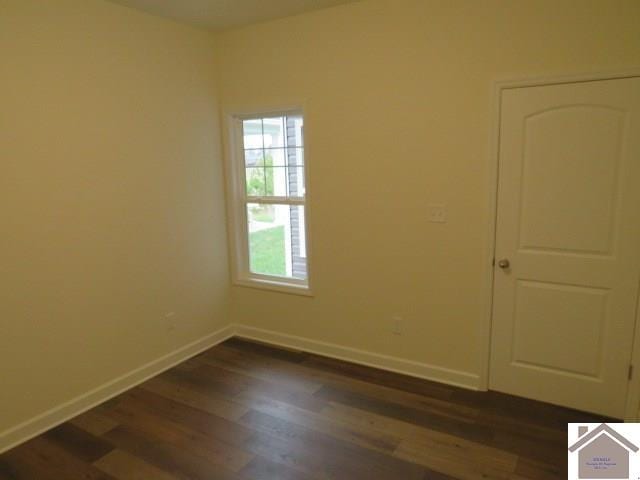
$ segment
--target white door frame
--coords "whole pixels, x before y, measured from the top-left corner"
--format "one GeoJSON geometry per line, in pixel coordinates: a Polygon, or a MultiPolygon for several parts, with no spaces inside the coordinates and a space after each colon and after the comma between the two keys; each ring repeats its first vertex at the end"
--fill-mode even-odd
{"type": "MultiPolygon", "coordinates": [[[[492,120],[489,159],[488,211],[491,212],[488,223],[486,259],[485,289],[486,307],[484,320],[481,330],[481,369],[479,375],[479,389],[485,391],[489,389],[489,374],[494,286],[494,268],[493,263],[495,254],[497,219],[499,148],[500,139],[501,107],[502,92],[506,89],[603,80],[609,80],[636,77],[640,77],[640,67],[625,70],[583,74],[546,77],[534,77],[493,81],[492,98],[492,120]]],[[[632,379],[629,383],[625,413],[625,420],[634,422],[639,420],[638,416],[640,404],[640,327],[640,295],[639,295],[634,332],[634,338],[630,362],[634,367],[635,372],[632,379]]]]}

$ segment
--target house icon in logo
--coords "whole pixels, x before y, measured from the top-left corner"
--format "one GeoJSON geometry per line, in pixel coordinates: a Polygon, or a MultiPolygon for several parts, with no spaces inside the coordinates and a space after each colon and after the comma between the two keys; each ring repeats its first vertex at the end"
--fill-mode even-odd
{"type": "Polygon", "coordinates": [[[590,432],[586,426],[578,427],[579,439],[568,450],[573,453],[578,451],[578,479],[629,479],[629,452],[637,452],[639,448],[606,424],[602,424],[590,432]]]}

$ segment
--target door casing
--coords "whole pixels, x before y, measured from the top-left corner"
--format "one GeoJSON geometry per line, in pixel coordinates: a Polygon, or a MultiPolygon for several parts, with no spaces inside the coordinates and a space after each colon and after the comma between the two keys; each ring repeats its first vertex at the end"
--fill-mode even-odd
{"type": "MultiPolygon", "coordinates": [[[[625,70],[572,75],[531,77],[527,78],[499,80],[493,82],[492,95],[492,119],[489,159],[488,211],[491,212],[488,223],[487,236],[485,287],[486,294],[485,319],[481,328],[481,370],[479,374],[479,389],[485,391],[489,390],[489,374],[491,350],[492,320],[494,288],[494,263],[496,241],[499,162],[499,154],[502,92],[507,89],[606,80],[640,77],[640,67],[625,70]]],[[[640,398],[640,274],[639,271],[638,288],[638,295],[632,352],[630,363],[633,367],[634,372],[628,386],[624,421],[635,422],[639,420],[640,398]]]]}

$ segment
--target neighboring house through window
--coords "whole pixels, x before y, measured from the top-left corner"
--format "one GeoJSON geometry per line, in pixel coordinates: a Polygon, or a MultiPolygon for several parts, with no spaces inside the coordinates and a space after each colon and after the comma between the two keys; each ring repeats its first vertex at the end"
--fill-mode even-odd
{"type": "Polygon", "coordinates": [[[238,283],[306,293],[309,289],[306,220],[306,172],[303,117],[299,111],[262,115],[235,116],[232,121],[232,149],[230,161],[230,173],[232,201],[231,211],[234,246],[234,281],[238,283]]]}

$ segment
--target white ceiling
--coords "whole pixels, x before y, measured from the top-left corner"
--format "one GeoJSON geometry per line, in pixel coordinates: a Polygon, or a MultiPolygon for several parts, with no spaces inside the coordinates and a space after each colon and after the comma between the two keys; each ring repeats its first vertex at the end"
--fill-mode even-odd
{"type": "Polygon", "coordinates": [[[172,18],[179,21],[217,31],[316,10],[341,4],[350,3],[359,0],[110,0],[113,2],[160,16],[172,18]]]}

